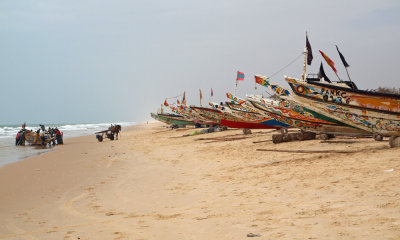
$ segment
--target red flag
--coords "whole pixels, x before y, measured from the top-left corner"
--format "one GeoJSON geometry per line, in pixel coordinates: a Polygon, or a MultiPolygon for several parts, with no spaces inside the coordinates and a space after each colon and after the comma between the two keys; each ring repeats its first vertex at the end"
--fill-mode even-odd
{"type": "Polygon", "coordinates": [[[335,67],[334,66],[334,62],[326,55],[320,50],[319,51],[323,57],[326,61],[328,65],[332,68],[335,73],[337,74],[337,71],[335,67]]]}
{"type": "Polygon", "coordinates": [[[263,79],[259,76],[255,75],[255,82],[261,85],[263,84],[263,79]]]}
{"type": "Polygon", "coordinates": [[[165,99],[164,105],[167,106],[169,106],[167,102],[167,99],[165,99]]]}
{"type": "Polygon", "coordinates": [[[180,104],[179,98],[178,100],[177,98],[177,103],[180,104]]]}

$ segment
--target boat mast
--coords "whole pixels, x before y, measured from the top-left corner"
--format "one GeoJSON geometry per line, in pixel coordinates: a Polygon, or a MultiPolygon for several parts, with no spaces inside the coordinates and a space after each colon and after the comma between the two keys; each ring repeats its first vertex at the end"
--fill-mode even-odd
{"type": "Polygon", "coordinates": [[[308,50],[307,52],[307,48],[305,45],[304,50],[304,59],[303,68],[303,72],[301,78],[304,82],[306,79],[306,65],[308,50]]]}
{"type": "Polygon", "coordinates": [[[349,79],[352,84],[352,81],[349,74],[347,67],[345,65],[345,69],[349,79]]]}
{"type": "Polygon", "coordinates": [[[237,86],[237,77],[235,83],[234,96],[236,96],[237,86]]]}

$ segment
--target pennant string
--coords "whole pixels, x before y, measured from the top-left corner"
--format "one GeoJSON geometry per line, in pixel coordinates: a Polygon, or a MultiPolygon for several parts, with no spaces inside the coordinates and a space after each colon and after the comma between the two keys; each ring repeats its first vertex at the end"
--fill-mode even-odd
{"type": "Polygon", "coordinates": [[[285,69],[291,65],[295,62],[301,57],[303,56],[303,52],[292,61],[288,64],[282,68],[280,69],[269,77],[270,78],[271,78],[285,69]]]}
{"type": "Polygon", "coordinates": [[[165,98],[168,99],[175,99],[181,96],[183,96],[183,94],[180,94],[180,95],[173,97],[165,98]]]}

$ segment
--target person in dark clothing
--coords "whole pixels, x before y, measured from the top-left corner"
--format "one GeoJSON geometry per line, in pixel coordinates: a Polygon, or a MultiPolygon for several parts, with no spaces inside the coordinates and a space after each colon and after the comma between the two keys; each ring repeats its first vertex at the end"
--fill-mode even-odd
{"type": "Polygon", "coordinates": [[[56,127],[55,129],[57,144],[63,144],[63,136],[59,129],[56,127]]]}
{"type": "Polygon", "coordinates": [[[15,145],[19,145],[20,140],[21,136],[20,132],[18,132],[16,136],[16,140],[15,145]]]}

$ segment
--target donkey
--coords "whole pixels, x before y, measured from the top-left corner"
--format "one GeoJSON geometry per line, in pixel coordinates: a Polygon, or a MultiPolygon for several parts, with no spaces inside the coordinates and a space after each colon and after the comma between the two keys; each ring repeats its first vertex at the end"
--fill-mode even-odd
{"type": "Polygon", "coordinates": [[[112,126],[108,129],[111,131],[111,134],[116,135],[116,140],[118,140],[118,135],[121,130],[121,125],[110,125],[112,126]]]}

